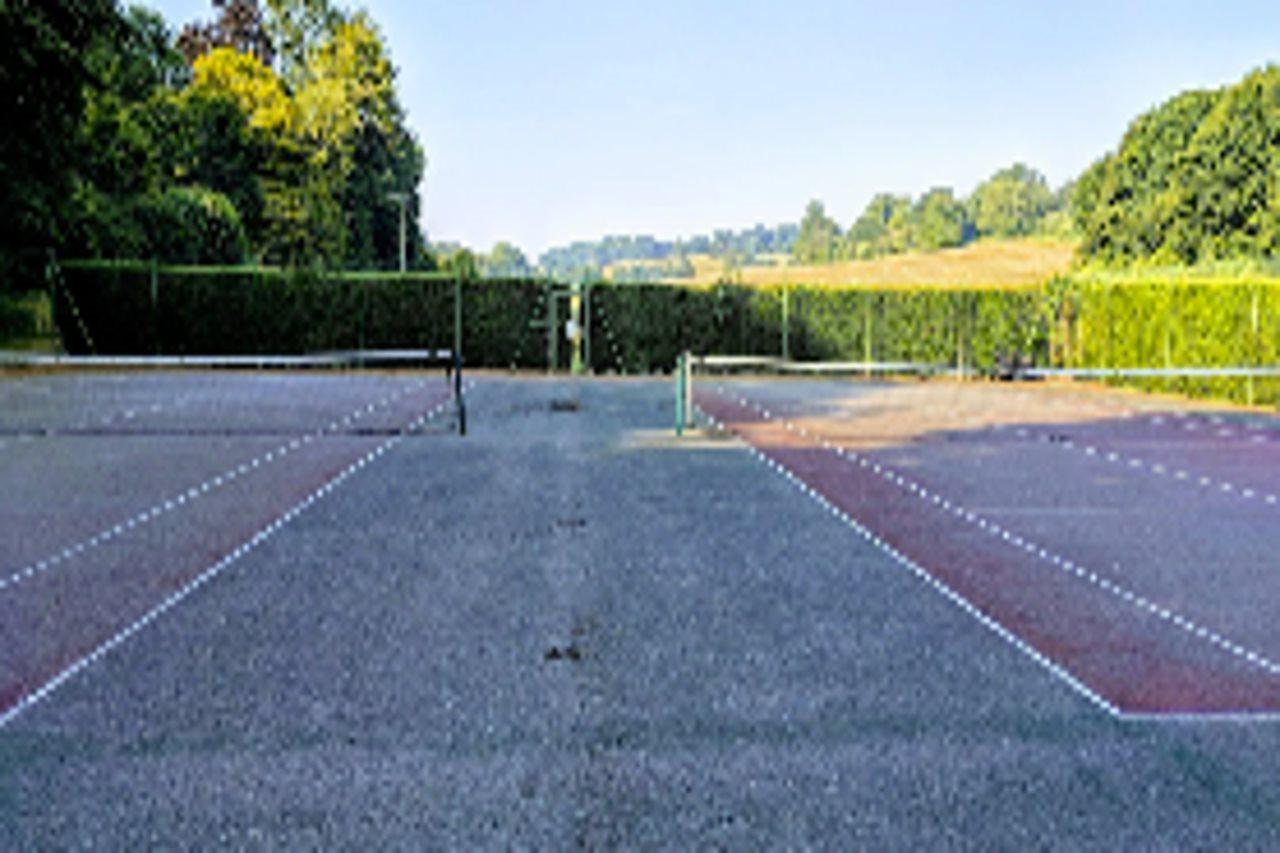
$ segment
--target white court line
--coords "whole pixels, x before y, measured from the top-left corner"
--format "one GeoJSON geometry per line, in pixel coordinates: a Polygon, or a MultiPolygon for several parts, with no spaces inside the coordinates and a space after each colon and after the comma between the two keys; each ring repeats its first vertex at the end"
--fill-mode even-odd
{"type": "MultiPolygon", "coordinates": [[[[18,701],[15,705],[0,715],[0,729],[4,728],[25,712],[47,698],[59,688],[131,638],[262,544],[281,529],[335,489],[354,474],[382,456],[405,438],[402,432],[391,437],[350,465],[221,559],[139,618],[18,701]]],[[[423,425],[450,405],[453,399],[446,399],[421,415],[403,429],[408,432],[423,425]]],[[[467,391],[475,384],[468,381],[467,391]]]]}
{"type": "MultiPolygon", "coordinates": [[[[1075,451],[1110,464],[1118,464],[1130,469],[1144,470],[1155,476],[1169,478],[1169,463],[1153,463],[1147,459],[1117,451],[1104,451],[1094,445],[1082,445],[1076,440],[1057,441],[1050,435],[1020,429],[1015,433],[1022,438],[1060,448],[1065,451],[1075,451]]],[[[1245,501],[1259,499],[1271,505],[1277,504],[1278,496],[1260,489],[1241,486],[1233,482],[1195,473],[1185,469],[1174,469],[1171,480],[1184,482],[1198,489],[1215,489],[1221,493],[1230,493],[1245,501]]]]}
{"type": "MultiPolygon", "coordinates": [[[[1145,470],[1154,475],[1163,477],[1169,473],[1166,464],[1153,463],[1141,457],[1102,448],[1096,445],[1085,445],[1076,440],[1055,441],[1051,435],[1008,424],[993,425],[982,422],[979,415],[967,420],[970,425],[1000,432],[1011,432],[1020,438],[1052,445],[1066,451],[1076,451],[1103,461],[1133,469],[1145,470]]],[[[1232,494],[1244,501],[1260,500],[1270,505],[1280,505],[1280,494],[1256,487],[1246,487],[1230,481],[1219,479],[1185,470],[1175,470],[1171,479],[1181,481],[1200,490],[1214,489],[1223,494],[1232,494]]],[[[1180,412],[1176,416],[1184,425],[1184,429],[1196,430],[1204,423],[1219,424],[1224,422],[1222,417],[1189,412],[1180,412]]],[[[1142,413],[1127,410],[1121,417],[1132,420],[1144,420],[1142,413]]],[[[776,416],[762,407],[752,403],[769,417],[776,416]]],[[[1031,392],[1014,392],[1028,398],[1035,397],[1031,392]]],[[[1061,428],[1068,429],[1082,424],[1069,424],[1061,428]]],[[[799,414],[793,409],[788,413],[793,417],[799,414]]],[[[793,430],[792,426],[786,424],[786,429],[793,430]]]]}
{"type": "MultiPolygon", "coordinates": [[[[806,484],[797,475],[732,432],[737,441],[754,457],[819,504],[827,511],[853,529],[865,540],[931,587],[1004,641],[1045,669],[1074,692],[1112,717],[1119,718],[1123,713],[1118,707],[1085,684],[1064,667],[1047,657],[985,613],[965,597],[878,536],[874,532],[806,484]]],[[[721,423],[697,407],[713,426],[722,427],[721,423]]]]}
{"type": "MultiPolygon", "coordinates": [[[[1280,675],[1280,664],[1126,588],[1117,583],[1006,530],[999,525],[931,492],[917,483],[910,491],[920,500],[980,528],[1019,549],[1052,565],[1065,574],[1084,580],[1144,613],[1169,622],[1188,634],[1273,675],[1280,675]]],[[[880,464],[869,461],[865,456],[833,445],[824,438],[817,438],[821,447],[835,453],[847,461],[869,469],[891,483],[903,488],[912,481],[880,464]]],[[[774,416],[762,406],[721,386],[717,390],[746,407],[754,409],[768,420],[775,420],[774,416]]],[[[907,561],[911,567],[920,567],[868,531],[865,536],[901,561],[907,561]]],[[[792,481],[800,481],[799,477],[775,460],[769,459],[769,465],[792,481]]],[[[804,490],[826,505],[835,507],[807,486],[804,490]]],[[[842,512],[842,516],[861,531],[866,529],[842,512]]],[[[1107,703],[1119,718],[1125,713],[1107,703]]],[[[769,458],[748,443],[749,449],[765,458],[769,458]]],[[[1085,695],[1098,696],[1091,689],[1085,695]]],[[[932,581],[941,582],[924,572],[932,581]]]]}
{"type": "MultiPolygon", "coordinates": [[[[162,498],[150,507],[137,513],[131,517],[99,531],[88,538],[67,546],[60,551],[16,570],[0,578],[0,592],[21,584],[108,542],[181,506],[242,477],[252,470],[283,457],[337,429],[335,423],[302,436],[295,448],[288,442],[249,461],[228,469],[178,494],[162,498]]],[[[418,380],[376,402],[378,407],[390,405],[412,392],[427,386],[427,380],[418,380]]],[[[360,412],[363,417],[363,403],[360,412]]]]}

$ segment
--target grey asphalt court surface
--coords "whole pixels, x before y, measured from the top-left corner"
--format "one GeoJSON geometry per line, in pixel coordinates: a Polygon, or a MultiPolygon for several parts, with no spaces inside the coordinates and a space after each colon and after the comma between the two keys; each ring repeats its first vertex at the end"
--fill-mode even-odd
{"type": "MultiPolygon", "coordinates": [[[[665,380],[559,380],[480,375],[469,397],[470,435],[461,439],[436,420],[402,436],[396,431],[438,403],[428,387],[404,395],[372,426],[318,438],[223,506],[194,499],[110,546],[148,578],[212,530],[251,530],[236,514],[272,513],[338,482],[219,573],[0,728],[0,847],[495,848],[1065,848],[1274,847],[1280,840],[1276,723],[1115,720],[908,570],[723,433],[671,438],[672,386],[665,380]],[[389,448],[354,470],[349,465],[394,438],[389,448]]],[[[304,392],[282,377],[221,376],[202,386],[156,376],[73,376],[0,379],[0,486],[5,567],[78,540],[119,501],[124,512],[264,451],[259,439],[291,440],[413,385],[412,375],[309,378],[325,387],[304,392]],[[188,392],[192,409],[150,412],[132,435],[71,430],[110,398],[148,407],[188,392]],[[70,482],[120,489],[106,509],[76,506],[69,520],[16,535],[34,517],[15,508],[44,501],[39,519],[57,519],[70,482]]],[[[77,584],[49,587],[34,647],[64,643],[60,613],[77,611],[77,584]]],[[[15,619],[11,595],[47,589],[26,583],[0,590],[0,623],[15,619]]],[[[1052,446],[1045,473],[1076,470],[1084,461],[1052,446]]],[[[88,585],[96,556],[85,552],[41,576],[73,568],[88,585]]]]}

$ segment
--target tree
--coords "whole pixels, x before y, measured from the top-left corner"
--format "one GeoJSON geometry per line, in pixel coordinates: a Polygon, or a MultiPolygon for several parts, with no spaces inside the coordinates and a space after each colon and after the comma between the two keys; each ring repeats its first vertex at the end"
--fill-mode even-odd
{"type": "Polygon", "coordinates": [[[964,206],[955,198],[951,188],[935,188],[920,198],[913,209],[914,247],[928,251],[961,245],[964,241],[967,221],[964,206]]]}
{"type": "Polygon", "coordinates": [[[211,0],[217,15],[211,23],[192,23],[184,27],[177,41],[177,47],[191,66],[198,59],[215,49],[228,48],[256,59],[264,65],[271,65],[276,52],[256,0],[211,0]]]}
{"type": "Polygon", "coordinates": [[[1238,258],[1273,258],[1280,250],[1280,69],[1274,66],[1254,72],[1221,93],[1173,162],[1167,185],[1154,200],[1150,216],[1162,241],[1152,254],[1158,261],[1188,263],[1238,258]]]}
{"type": "Polygon", "coordinates": [[[890,225],[899,211],[910,211],[911,199],[906,196],[897,196],[887,193],[880,193],[873,197],[864,210],[851,226],[842,245],[842,256],[849,259],[863,258],[890,252],[892,248],[890,225]]]}
{"type": "Polygon", "coordinates": [[[312,54],[328,41],[345,21],[345,16],[331,5],[330,0],[267,0],[268,13],[266,27],[277,51],[281,76],[293,86],[300,86],[309,74],[312,54]]]}
{"type": "Polygon", "coordinates": [[[811,200],[808,205],[800,226],[800,231],[792,251],[793,256],[797,262],[804,264],[827,263],[834,259],[837,239],[839,235],[838,225],[826,214],[824,205],[819,200],[811,200]]]}
{"type": "Polygon", "coordinates": [[[341,201],[345,225],[346,261],[353,265],[395,266],[398,258],[400,205],[391,195],[407,193],[406,212],[409,256],[417,256],[420,239],[418,189],[426,163],[420,146],[409,129],[395,90],[395,71],[380,32],[366,14],[359,13],[334,25],[328,40],[311,54],[308,77],[297,95],[303,115],[319,117],[307,130],[321,148],[337,160],[326,163],[342,186],[341,201]]]}
{"type": "Polygon", "coordinates": [[[526,257],[519,248],[506,241],[499,241],[483,260],[481,265],[484,276],[492,278],[517,278],[528,277],[531,273],[531,269],[526,257]]]}
{"type": "Polygon", "coordinates": [[[119,42],[125,38],[125,23],[112,0],[9,0],[0,4],[0,111],[6,123],[6,132],[0,135],[0,186],[5,187],[6,203],[0,207],[0,280],[6,284],[20,276],[18,269],[26,252],[56,245],[67,235],[79,150],[77,129],[83,116],[86,92],[101,84],[89,67],[90,50],[96,41],[119,42]]]}
{"type": "Polygon", "coordinates": [[[979,236],[1009,237],[1025,236],[1036,232],[1040,222],[1053,206],[1054,197],[1043,175],[1022,163],[1017,163],[999,171],[976,188],[969,202],[972,220],[979,236]]]}
{"type": "Polygon", "coordinates": [[[1192,91],[1177,96],[1137,118],[1127,130],[1117,150],[1094,163],[1076,182],[1071,201],[1077,225],[1083,237],[1081,252],[1083,256],[1107,263],[1121,263],[1152,256],[1163,245],[1170,222],[1157,201],[1174,185],[1176,163],[1219,98],[1220,92],[1192,91]]]}
{"type": "Polygon", "coordinates": [[[171,187],[164,192],[145,197],[139,201],[137,215],[145,236],[143,255],[167,263],[191,264],[235,264],[243,261],[247,247],[245,234],[239,214],[229,199],[220,193],[201,187],[171,187]]]}

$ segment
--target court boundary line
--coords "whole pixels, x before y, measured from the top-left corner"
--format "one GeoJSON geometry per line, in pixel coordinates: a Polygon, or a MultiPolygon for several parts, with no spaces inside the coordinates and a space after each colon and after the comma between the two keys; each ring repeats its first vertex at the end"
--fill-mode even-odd
{"type": "Polygon", "coordinates": [[[784,465],[771,458],[699,406],[698,411],[714,426],[726,430],[743,449],[849,527],[870,544],[927,585],[1006,643],[1044,669],[1079,696],[1111,717],[1118,719],[1123,717],[1124,712],[1072,674],[1069,670],[1052,660],[985,613],[961,594],[884,540],[844,510],[837,506],[784,465]]]}
{"type": "Polygon", "coordinates": [[[1219,633],[1196,623],[1169,608],[1164,607],[1108,578],[1037,544],[980,515],[933,492],[885,465],[869,460],[866,455],[834,445],[823,436],[810,434],[804,427],[798,427],[782,417],[775,418],[768,409],[741,396],[739,400],[746,406],[756,408],[766,419],[775,420],[790,431],[797,432],[850,463],[857,462],[860,467],[868,468],[889,482],[940,508],[1027,553],[1050,563],[1064,573],[1087,581],[1149,615],[1168,621],[1192,635],[1275,675],[1280,675],[1280,664],[1223,636],[1219,633]]]}
{"type": "MultiPolygon", "coordinates": [[[[1272,507],[1280,503],[1280,498],[1277,494],[1255,486],[1242,486],[1225,479],[1197,473],[1190,466],[1179,467],[1157,462],[1126,452],[1114,450],[1115,442],[1097,441],[1090,443],[1083,443],[1071,438],[1055,441],[1051,435],[1021,427],[1004,427],[1000,432],[1013,432],[1017,437],[1036,443],[1047,444],[1078,453],[1098,461],[1119,465],[1128,470],[1141,470],[1157,476],[1168,482],[1182,483],[1200,491],[1208,490],[1250,501],[1255,498],[1272,507]]],[[[1236,441],[1238,445],[1247,448],[1255,448],[1263,445],[1254,443],[1236,441]]]]}
{"type": "MultiPolygon", "coordinates": [[[[405,438],[403,433],[390,438],[352,463],[220,559],[131,623],[67,666],[39,687],[22,697],[10,708],[0,714],[0,732],[23,714],[48,698],[60,688],[132,638],[253,551],[356,473],[381,457],[405,438]]],[[[420,427],[446,409],[452,401],[446,398],[422,414],[404,428],[408,432],[420,427]]]]}
{"type": "MultiPolygon", "coordinates": [[[[855,462],[893,484],[1006,542],[1013,548],[1049,562],[1069,577],[1074,575],[1113,595],[1141,612],[1172,624],[1190,635],[1272,675],[1280,675],[1280,664],[1237,643],[1101,576],[959,506],[883,465],[871,462],[864,456],[834,445],[822,436],[813,435],[742,395],[737,395],[720,385],[715,392],[728,399],[755,409],[767,420],[773,420],[792,432],[797,432],[850,464],[855,462]]],[[[1116,719],[1139,721],[1150,719],[1179,718],[1211,720],[1215,718],[1266,721],[1270,719],[1280,720],[1280,712],[1267,711],[1253,712],[1133,712],[1124,711],[1073,676],[1066,668],[1039,652],[955,592],[967,605],[962,607],[1005,638],[1024,651],[1116,719]]],[[[812,498],[833,511],[866,538],[925,579],[950,599],[949,587],[913,561],[890,546],[811,487],[792,471],[761,452],[731,429],[698,407],[704,416],[714,425],[723,427],[770,467],[781,473],[812,498]]]]}
{"type": "Polygon", "coordinates": [[[179,493],[157,499],[148,507],[111,526],[98,531],[91,536],[77,541],[50,555],[0,576],[0,594],[46,573],[79,556],[115,540],[137,528],[174,511],[274,461],[302,449],[328,433],[333,433],[380,408],[386,407],[427,386],[427,380],[417,380],[399,391],[369,404],[362,404],[341,419],[336,418],[326,425],[260,454],[248,461],[226,469],[179,493]]]}

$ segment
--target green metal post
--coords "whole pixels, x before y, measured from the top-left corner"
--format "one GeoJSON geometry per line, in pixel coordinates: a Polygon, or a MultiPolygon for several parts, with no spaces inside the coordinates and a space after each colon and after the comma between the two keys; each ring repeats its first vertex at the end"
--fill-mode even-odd
{"type": "Polygon", "coordinates": [[[790,288],[788,284],[784,284],[782,292],[782,302],[781,307],[782,317],[781,330],[782,334],[781,339],[781,354],[783,360],[790,360],[790,337],[789,306],[789,292],[790,288]]]}
{"type": "MultiPolygon", "coordinates": [[[[1251,286],[1251,329],[1250,352],[1250,366],[1255,368],[1260,364],[1259,351],[1260,316],[1259,307],[1259,292],[1257,284],[1251,286]]],[[[1247,404],[1252,407],[1255,403],[1255,378],[1251,373],[1247,380],[1247,404]]]]}
{"type": "Polygon", "coordinates": [[[151,321],[154,350],[156,355],[161,355],[158,303],[158,262],[153,256],[150,267],[150,295],[151,321]]]}
{"type": "Polygon", "coordinates": [[[686,405],[688,356],[688,352],[683,352],[678,357],[676,371],[675,431],[678,437],[683,436],[686,423],[686,405]]]}
{"type": "Polygon", "coordinates": [[[366,329],[368,306],[368,281],[361,280],[357,283],[360,290],[359,296],[360,302],[358,324],[358,335],[357,348],[360,353],[358,360],[358,366],[363,367],[363,355],[366,345],[366,329]]]}
{"type": "Polygon", "coordinates": [[[582,344],[582,284],[574,284],[571,288],[569,295],[569,301],[568,318],[572,325],[573,329],[576,333],[569,342],[571,357],[571,374],[577,376],[583,372],[582,344]]]}
{"type": "Polygon", "coordinates": [[[594,373],[591,351],[591,321],[592,317],[591,308],[591,283],[584,284],[582,319],[583,351],[583,359],[587,373],[594,373]]]}
{"type": "Polygon", "coordinates": [[[873,332],[872,315],[872,295],[869,291],[863,291],[864,297],[864,353],[865,375],[869,379],[871,375],[871,364],[873,356],[873,341],[872,336],[873,332]]]}
{"type": "Polygon", "coordinates": [[[455,358],[460,364],[462,359],[463,343],[463,284],[461,272],[457,271],[455,275],[454,310],[454,326],[453,347],[455,358]]]}
{"type": "Polygon", "coordinates": [[[465,403],[462,382],[463,355],[462,354],[463,314],[462,293],[463,295],[462,277],[460,272],[455,272],[454,313],[454,344],[453,351],[454,391],[457,410],[459,434],[463,436],[467,435],[467,423],[465,403]]]}
{"type": "Polygon", "coordinates": [[[548,350],[548,373],[554,373],[558,367],[558,303],[559,295],[553,286],[549,288],[548,305],[548,323],[547,330],[548,340],[547,344],[548,350]]]}

